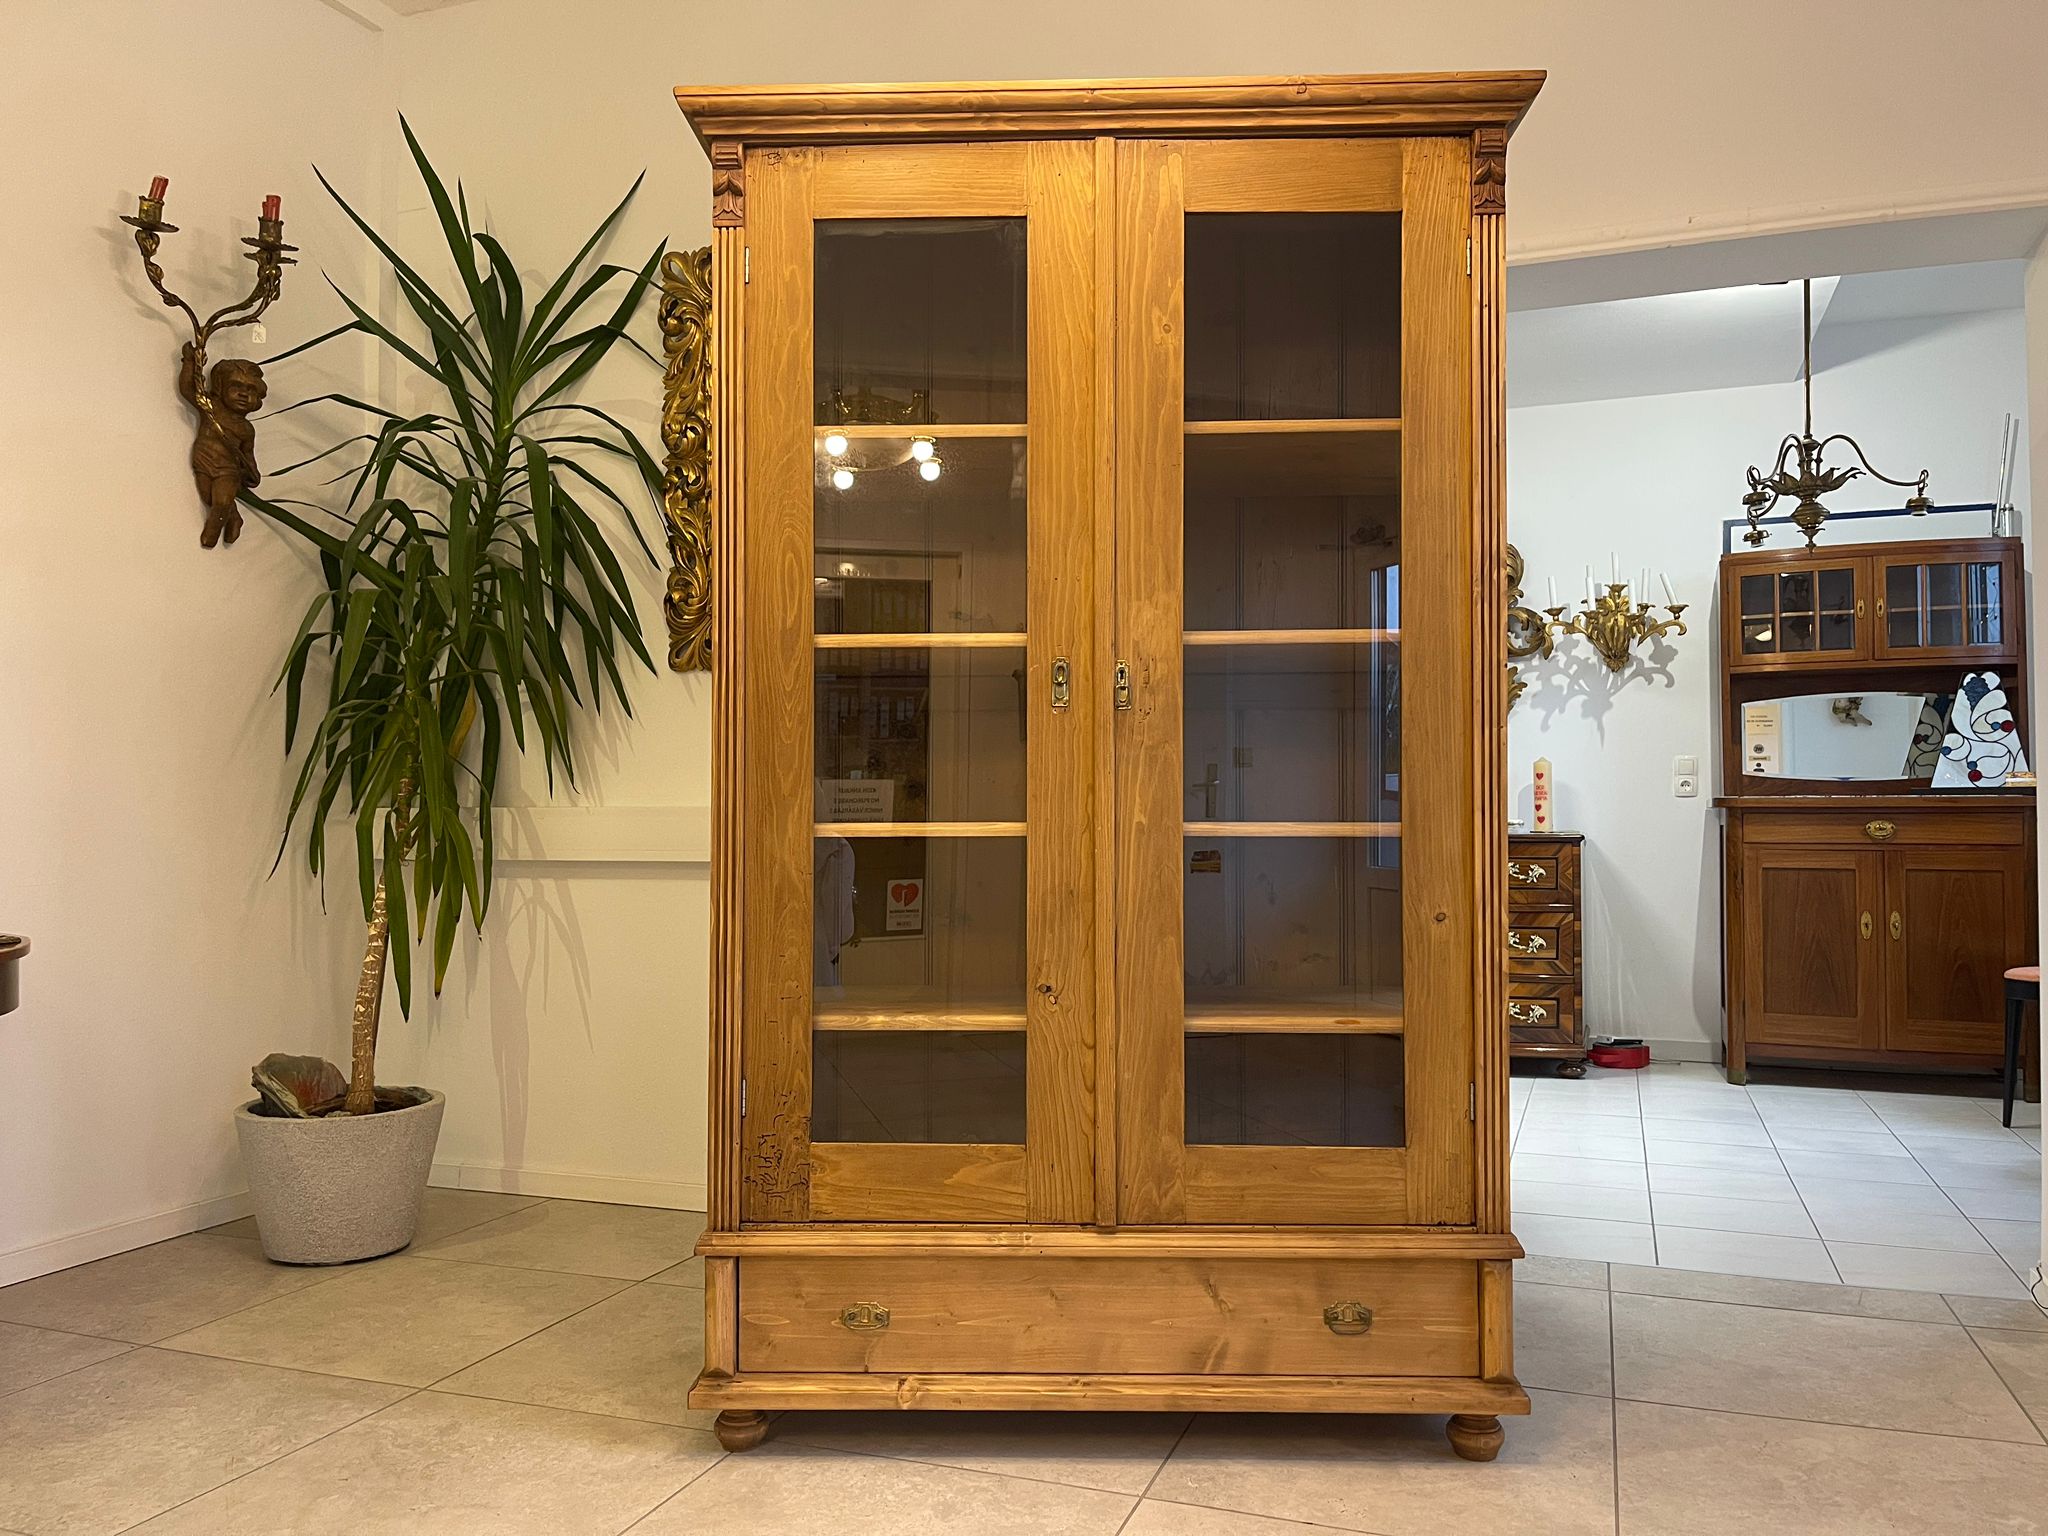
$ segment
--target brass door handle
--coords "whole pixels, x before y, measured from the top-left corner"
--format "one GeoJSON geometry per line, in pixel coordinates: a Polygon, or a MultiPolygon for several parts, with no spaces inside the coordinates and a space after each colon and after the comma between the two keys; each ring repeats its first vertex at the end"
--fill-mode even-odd
{"type": "Polygon", "coordinates": [[[1507,939],[1508,948],[1517,953],[1531,955],[1544,953],[1550,948],[1547,940],[1541,933],[1528,933],[1510,930],[1507,939]]]}
{"type": "Polygon", "coordinates": [[[1512,1023],[1527,1025],[1541,1024],[1548,1018],[1548,1008],[1542,1005],[1510,1002],[1507,1007],[1508,1017],[1512,1023]]]}
{"type": "Polygon", "coordinates": [[[1331,1332],[1354,1337],[1368,1332],[1372,1325],[1373,1311],[1358,1301],[1345,1301],[1326,1306],[1323,1310],[1323,1320],[1331,1332]]]}
{"type": "Polygon", "coordinates": [[[1871,912],[1865,911],[1860,915],[1859,928],[1862,939],[1869,940],[1873,934],[1873,918],[1871,912]]]}
{"type": "Polygon", "coordinates": [[[1887,840],[1895,835],[1897,828],[1895,823],[1889,820],[1876,819],[1864,823],[1864,830],[1871,839],[1880,841],[1887,840]]]}
{"type": "Polygon", "coordinates": [[[1856,601],[1854,613],[1857,618],[1863,617],[1865,610],[1865,600],[1860,598],[1856,601]]]}
{"type": "Polygon", "coordinates": [[[1544,874],[1543,865],[1510,861],[1507,866],[1508,877],[1511,881],[1522,884],[1533,885],[1541,883],[1544,874]]]}
{"type": "Polygon", "coordinates": [[[1897,910],[1890,913],[1889,928],[1891,938],[1896,941],[1902,937],[1902,920],[1901,915],[1897,910]]]}
{"type": "Polygon", "coordinates": [[[839,1320],[842,1326],[855,1331],[879,1331],[888,1328],[890,1321],[889,1308],[873,1302],[859,1302],[842,1309],[839,1320]]]}
{"type": "Polygon", "coordinates": [[[1065,711],[1070,705],[1071,668],[1068,658],[1059,656],[1054,659],[1051,669],[1051,708],[1056,711],[1065,711]]]}

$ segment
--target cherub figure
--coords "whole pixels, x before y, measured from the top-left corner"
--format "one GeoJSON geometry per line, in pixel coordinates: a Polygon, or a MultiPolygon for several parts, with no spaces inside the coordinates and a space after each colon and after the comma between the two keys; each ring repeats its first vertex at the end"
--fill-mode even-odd
{"type": "Polygon", "coordinates": [[[183,349],[178,385],[180,395],[197,409],[199,422],[191,457],[196,486],[207,513],[201,536],[202,547],[213,548],[223,536],[230,545],[237,540],[244,523],[236,500],[241,492],[260,483],[261,478],[254,452],[255,429],[248,417],[263,405],[267,390],[259,364],[243,359],[222,359],[214,364],[205,387],[200,387],[199,355],[190,342],[183,349]]]}

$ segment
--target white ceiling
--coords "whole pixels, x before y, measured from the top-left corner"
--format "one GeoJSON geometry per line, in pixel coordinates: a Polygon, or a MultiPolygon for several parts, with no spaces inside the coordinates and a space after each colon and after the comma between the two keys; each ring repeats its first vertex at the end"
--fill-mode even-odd
{"type": "MultiPolygon", "coordinates": [[[[1507,327],[1509,401],[1515,407],[1688,392],[1797,380],[1800,373],[1800,285],[1786,281],[1511,311],[1507,327]]],[[[2020,307],[2025,262],[2003,260],[1816,278],[1812,289],[1817,354],[1824,351],[1829,329],[1876,321],[1913,319],[2020,307]]]]}

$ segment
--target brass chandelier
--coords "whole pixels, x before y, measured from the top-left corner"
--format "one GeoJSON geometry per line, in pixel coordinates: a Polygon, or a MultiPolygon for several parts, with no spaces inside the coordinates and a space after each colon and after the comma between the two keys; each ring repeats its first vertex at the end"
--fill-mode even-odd
{"type": "Polygon", "coordinates": [[[1812,547],[1830,512],[1819,500],[1864,473],[1889,484],[1913,490],[1903,509],[1913,516],[1927,515],[1933,504],[1926,494],[1929,474],[1923,469],[1914,480],[1895,479],[1873,468],[1857,440],[1842,432],[1820,441],[1813,436],[1811,333],[1811,279],[1802,280],[1804,322],[1802,331],[1805,425],[1802,433],[1785,436],[1769,475],[1752,466],[1746,471],[1750,490],[1741,500],[1750,525],[1743,540],[1758,547],[1768,538],[1761,519],[1781,499],[1792,498],[1796,503],[1790,517],[1812,547]],[[1855,465],[1826,468],[1821,461],[1829,446],[1844,443],[1859,462],[1855,465]]]}

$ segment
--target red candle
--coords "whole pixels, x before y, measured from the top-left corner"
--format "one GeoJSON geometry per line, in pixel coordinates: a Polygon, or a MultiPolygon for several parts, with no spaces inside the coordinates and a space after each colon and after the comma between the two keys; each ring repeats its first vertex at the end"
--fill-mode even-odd
{"type": "Polygon", "coordinates": [[[168,185],[168,180],[165,176],[159,175],[152,179],[148,196],[152,201],[160,201],[166,196],[168,185]]]}
{"type": "Polygon", "coordinates": [[[281,218],[281,199],[279,195],[272,194],[265,197],[262,207],[262,218],[268,220],[277,220],[281,218]]]}

